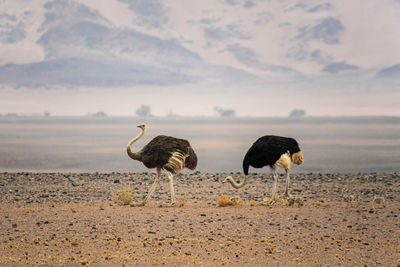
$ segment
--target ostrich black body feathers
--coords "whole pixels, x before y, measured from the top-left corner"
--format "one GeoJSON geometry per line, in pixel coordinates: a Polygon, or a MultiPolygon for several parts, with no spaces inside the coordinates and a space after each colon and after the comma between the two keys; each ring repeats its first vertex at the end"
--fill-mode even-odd
{"type": "Polygon", "coordinates": [[[250,166],[257,168],[261,168],[265,166],[273,166],[279,159],[282,155],[288,152],[292,154],[299,152],[300,150],[299,146],[296,140],[292,138],[270,135],[265,135],[267,136],[260,137],[250,148],[246,154],[243,161],[243,170],[245,175],[248,175],[248,171],[250,166]]]}
{"type": "Polygon", "coordinates": [[[148,168],[153,168],[160,167],[165,169],[173,173],[180,171],[175,168],[170,167],[168,164],[172,156],[177,154],[184,157],[184,167],[193,170],[197,167],[197,157],[189,142],[187,140],[168,136],[160,135],[151,140],[139,153],[142,163],[148,168]]]}

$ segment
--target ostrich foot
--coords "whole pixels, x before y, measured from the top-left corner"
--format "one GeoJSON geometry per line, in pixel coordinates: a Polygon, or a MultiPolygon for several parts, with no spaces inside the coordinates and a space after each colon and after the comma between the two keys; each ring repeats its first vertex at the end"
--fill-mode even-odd
{"type": "Polygon", "coordinates": [[[264,202],[268,202],[269,205],[275,204],[279,199],[279,195],[276,193],[274,197],[272,198],[273,197],[269,198],[267,197],[263,199],[264,202]]]}
{"type": "Polygon", "coordinates": [[[131,203],[130,206],[133,207],[141,207],[145,206],[146,202],[141,202],[143,203],[137,203],[139,204],[133,203],[131,203]]]}
{"type": "Polygon", "coordinates": [[[285,192],[284,196],[287,198],[289,198],[293,196],[293,195],[287,192],[285,192]]]}
{"type": "Polygon", "coordinates": [[[174,202],[170,202],[172,203],[162,204],[161,203],[160,207],[172,207],[176,206],[176,203],[174,202]]]}

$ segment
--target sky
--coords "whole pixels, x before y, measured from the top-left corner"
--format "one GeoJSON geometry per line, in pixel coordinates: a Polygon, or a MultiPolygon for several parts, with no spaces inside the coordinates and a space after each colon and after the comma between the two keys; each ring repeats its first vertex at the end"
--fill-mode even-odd
{"type": "Polygon", "coordinates": [[[111,116],[133,116],[144,106],[150,107],[150,114],[157,116],[253,116],[258,117],[287,116],[295,109],[305,110],[308,116],[360,116],[375,115],[400,116],[400,0],[309,1],[247,0],[210,0],[198,1],[176,0],[36,0],[0,0],[0,115],[14,113],[27,115],[48,112],[52,115],[86,115],[102,111],[111,116]]]}

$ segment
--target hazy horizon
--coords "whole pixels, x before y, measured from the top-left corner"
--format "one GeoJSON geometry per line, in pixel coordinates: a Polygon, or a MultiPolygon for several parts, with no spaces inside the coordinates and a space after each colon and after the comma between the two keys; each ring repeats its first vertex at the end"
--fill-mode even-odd
{"type": "MultiPolygon", "coordinates": [[[[127,117],[120,118],[66,117],[0,117],[0,171],[23,171],[110,172],[150,171],[139,162],[131,160],[126,153],[126,144],[141,131],[136,126],[144,121],[148,123],[148,129],[144,137],[132,146],[134,151],[138,151],[153,138],[158,135],[169,135],[189,140],[199,158],[197,170],[203,172],[240,172],[244,155],[253,142],[261,136],[269,134],[293,137],[298,141],[305,157],[304,165],[293,166],[293,172],[392,172],[399,171],[400,161],[400,117],[392,118],[383,117],[379,118],[360,117],[356,118],[303,118],[299,119],[281,118],[175,118],[155,117],[151,118],[127,117]]],[[[250,172],[269,172],[269,168],[257,169],[251,168],[250,172]]]]}

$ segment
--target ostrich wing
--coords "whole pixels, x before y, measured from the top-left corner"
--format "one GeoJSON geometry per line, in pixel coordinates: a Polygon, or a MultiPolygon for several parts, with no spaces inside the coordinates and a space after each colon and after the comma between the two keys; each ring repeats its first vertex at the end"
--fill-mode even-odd
{"type": "MultiPolygon", "coordinates": [[[[175,152],[179,152],[186,156],[193,154],[195,155],[193,149],[191,149],[190,144],[187,140],[177,138],[168,136],[160,135],[151,140],[140,152],[142,156],[142,161],[146,167],[151,168],[157,167],[161,167],[168,163],[169,159],[175,152]],[[192,152],[191,154],[190,149],[192,152]]],[[[195,167],[197,163],[197,157],[189,162],[193,163],[189,167],[195,167]]],[[[189,160],[185,159],[185,164],[189,160]]]]}

